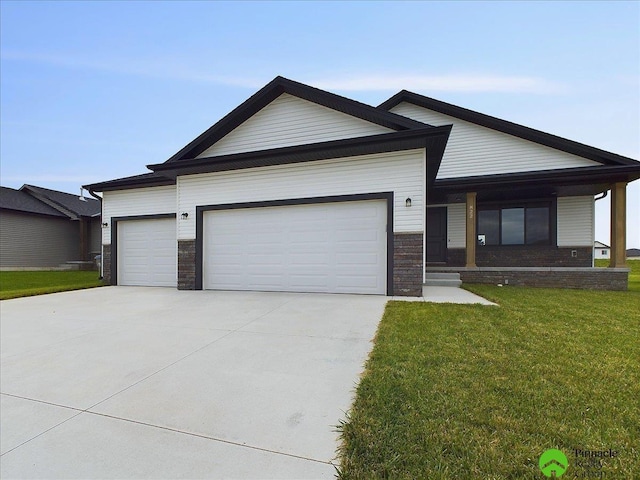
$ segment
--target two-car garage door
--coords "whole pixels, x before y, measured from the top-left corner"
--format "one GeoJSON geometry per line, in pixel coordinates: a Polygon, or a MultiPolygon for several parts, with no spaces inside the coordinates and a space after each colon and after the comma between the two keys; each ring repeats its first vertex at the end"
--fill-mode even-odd
{"type": "Polygon", "coordinates": [[[203,288],[208,289],[344,293],[386,294],[387,250],[386,228],[387,220],[387,203],[381,200],[358,201],[219,210],[204,212],[203,245],[203,288]]]}

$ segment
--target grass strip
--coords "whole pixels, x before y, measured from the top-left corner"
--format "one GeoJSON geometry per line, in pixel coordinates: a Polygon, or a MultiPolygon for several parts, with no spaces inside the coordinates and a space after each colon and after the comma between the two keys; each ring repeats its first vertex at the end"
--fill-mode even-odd
{"type": "Polygon", "coordinates": [[[103,282],[98,279],[98,273],[94,271],[0,271],[0,300],[74,290],[103,286],[103,282]]]}

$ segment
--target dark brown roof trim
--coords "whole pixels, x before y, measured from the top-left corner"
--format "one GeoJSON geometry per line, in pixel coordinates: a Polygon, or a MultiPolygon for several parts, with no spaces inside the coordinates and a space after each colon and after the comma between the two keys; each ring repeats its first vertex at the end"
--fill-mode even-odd
{"type": "Polygon", "coordinates": [[[635,165],[640,163],[636,160],[609,152],[577,142],[514,123],[464,108],[405,90],[404,89],[378,106],[381,110],[389,110],[402,102],[406,102],[466,121],[511,135],[549,147],[592,160],[607,165],[635,165]]]}
{"type": "Polygon", "coordinates": [[[159,186],[164,186],[175,185],[175,178],[170,178],[164,175],[155,173],[148,173],[139,175],[102,182],[86,185],[82,187],[90,192],[100,192],[120,190],[159,186]]]}
{"type": "Polygon", "coordinates": [[[519,173],[513,173],[445,179],[436,179],[433,186],[437,189],[446,192],[456,192],[492,189],[507,186],[511,188],[518,187],[533,186],[597,184],[624,182],[630,182],[640,178],[640,163],[636,165],[627,165],[582,167],[519,173]]]}
{"type": "Polygon", "coordinates": [[[174,178],[179,175],[203,173],[296,163],[327,159],[406,150],[417,148],[427,148],[428,172],[435,179],[452,126],[448,125],[439,127],[431,127],[327,142],[241,153],[197,159],[186,159],[179,162],[148,165],[148,168],[174,178]]]}
{"type": "Polygon", "coordinates": [[[426,124],[367,105],[363,103],[278,76],[264,87],[171,157],[164,163],[171,163],[191,159],[196,157],[282,94],[286,93],[344,113],[397,131],[418,128],[424,128],[426,124]]]}

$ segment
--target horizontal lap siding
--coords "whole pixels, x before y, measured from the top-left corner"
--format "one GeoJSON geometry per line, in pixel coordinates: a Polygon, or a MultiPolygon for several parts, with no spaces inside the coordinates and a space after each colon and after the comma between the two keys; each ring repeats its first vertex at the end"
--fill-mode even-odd
{"type": "Polygon", "coordinates": [[[594,198],[591,196],[584,196],[580,197],[562,197],[557,199],[557,226],[558,246],[588,246],[592,248],[594,240],[594,198]]]}
{"type": "Polygon", "coordinates": [[[288,94],[283,94],[198,156],[199,158],[305,144],[379,134],[392,132],[392,130],[296,97],[288,94]]]}
{"type": "Polygon", "coordinates": [[[161,186],[117,191],[104,192],[103,197],[103,222],[108,223],[108,227],[102,229],[102,241],[105,246],[111,243],[111,218],[116,217],[176,213],[176,186],[161,186]]]}
{"type": "Polygon", "coordinates": [[[178,221],[178,239],[195,239],[195,210],[196,206],[342,195],[347,195],[391,191],[395,191],[394,232],[423,232],[424,189],[424,149],[410,151],[326,160],[298,164],[284,165],[178,177],[178,212],[188,212],[188,219],[178,221]],[[412,198],[412,206],[408,209],[404,203],[407,197],[412,198]]]}
{"type": "Polygon", "coordinates": [[[454,124],[437,177],[439,179],[554,169],[600,165],[599,163],[500,132],[404,102],[395,107],[390,111],[436,126],[454,124]]]}
{"type": "Polygon", "coordinates": [[[80,260],[80,248],[79,222],[64,218],[22,214],[3,211],[0,214],[0,267],[6,268],[13,267],[56,267],[68,261],[80,260]]]}

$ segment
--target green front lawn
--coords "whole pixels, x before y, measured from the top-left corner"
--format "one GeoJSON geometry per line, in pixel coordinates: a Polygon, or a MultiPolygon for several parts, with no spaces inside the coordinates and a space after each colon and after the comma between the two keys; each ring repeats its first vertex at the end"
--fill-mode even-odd
{"type": "Polygon", "coordinates": [[[467,288],[497,303],[500,307],[389,302],[346,423],[340,426],[342,441],[340,479],[545,479],[538,467],[539,456],[548,448],[558,448],[568,456],[570,467],[564,477],[574,478],[585,471],[577,467],[573,449],[605,450],[610,448],[620,453],[615,459],[604,459],[605,478],[637,478],[640,466],[640,292],[601,292],[474,285],[467,288]]]}
{"type": "MultiPolygon", "coordinates": [[[[636,259],[632,260],[627,260],[627,265],[631,270],[629,274],[629,285],[628,287],[630,291],[640,292],[640,259],[636,259]]],[[[608,267],[609,263],[609,259],[595,259],[595,266],[598,267],[604,268],[608,267]]]]}
{"type": "Polygon", "coordinates": [[[0,300],[35,295],[102,286],[102,281],[98,279],[98,272],[94,271],[0,271],[0,300]]]}

